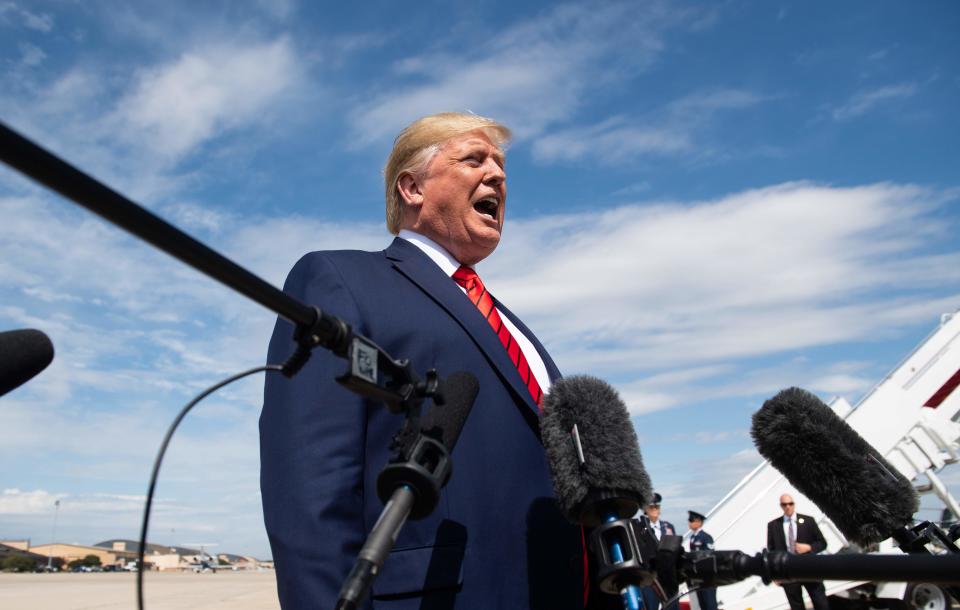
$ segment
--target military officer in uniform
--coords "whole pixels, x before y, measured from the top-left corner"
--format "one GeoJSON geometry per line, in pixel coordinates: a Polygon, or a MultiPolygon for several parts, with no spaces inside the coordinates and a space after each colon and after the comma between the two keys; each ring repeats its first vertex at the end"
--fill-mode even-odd
{"type": "MultiPolygon", "coordinates": [[[[714,550],[714,541],[712,537],[702,529],[703,523],[707,518],[699,512],[689,510],[688,520],[690,531],[688,542],[688,547],[691,552],[697,551],[714,550]]],[[[697,589],[697,596],[700,610],[717,610],[716,587],[697,589]]]]}
{"type": "MultiPolygon", "coordinates": [[[[662,499],[661,494],[655,492],[650,502],[643,510],[644,514],[639,517],[639,522],[653,532],[659,542],[664,535],[676,535],[676,531],[673,525],[666,521],[660,520],[660,506],[662,499]]],[[[642,597],[645,610],[659,610],[660,606],[660,600],[651,586],[641,588],[642,597]]]]}
{"type": "Polygon", "coordinates": [[[659,541],[665,535],[676,535],[675,527],[670,523],[666,521],[660,520],[660,506],[662,499],[661,494],[655,492],[650,502],[643,510],[644,514],[639,519],[641,523],[651,529],[659,541]]]}

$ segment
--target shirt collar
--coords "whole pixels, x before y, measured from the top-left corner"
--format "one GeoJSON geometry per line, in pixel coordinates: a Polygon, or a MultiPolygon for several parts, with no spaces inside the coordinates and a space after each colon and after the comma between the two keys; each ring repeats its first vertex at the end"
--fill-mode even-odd
{"type": "Polygon", "coordinates": [[[451,277],[461,265],[458,261],[451,256],[444,248],[426,236],[417,233],[407,229],[403,229],[398,233],[398,237],[404,239],[417,247],[439,266],[444,273],[451,277]]]}

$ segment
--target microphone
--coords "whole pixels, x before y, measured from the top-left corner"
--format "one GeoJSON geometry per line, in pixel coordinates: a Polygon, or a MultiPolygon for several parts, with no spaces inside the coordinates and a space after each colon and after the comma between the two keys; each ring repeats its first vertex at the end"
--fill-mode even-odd
{"type": "Polygon", "coordinates": [[[572,523],[593,527],[601,525],[611,513],[618,518],[632,517],[652,494],[650,479],[644,467],[636,434],[625,405],[614,388],[598,378],[584,375],[563,378],[553,384],[543,400],[540,422],[541,435],[552,474],[555,494],[563,514],[572,523]]]}
{"type": "Polygon", "coordinates": [[[0,396],[1,396],[21,385],[41,372],[51,363],[54,355],[54,348],[48,336],[39,330],[30,329],[0,332],[0,396]]]}
{"type": "Polygon", "coordinates": [[[381,569],[407,519],[421,519],[431,514],[440,498],[440,490],[448,481],[452,472],[450,457],[479,391],[479,383],[475,376],[466,372],[456,372],[447,377],[441,385],[440,391],[443,401],[435,400],[435,404],[421,420],[420,433],[412,440],[402,438],[403,434],[398,435],[400,450],[396,458],[381,471],[377,481],[377,492],[385,506],[363,546],[352,569],[340,591],[335,609],[352,610],[358,608],[381,569]]]}
{"type": "Polygon", "coordinates": [[[918,497],[911,483],[854,430],[814,395],[799,388],[788,388],[767,401],[753,416],[751,432],[757,450],[802,493],[816,503],[847,538],[861,546],[867,546],[897,535],[911,522],[918,507],[918,497]]]}
{"type": "Polygon", "coordinates": [[[449,375],[442,383],[440,392],[443,399],[443,405],[434,405],[421,421],[421,429],[422,433],[441,442],[448,451],[452,451],[458,440],[479,391],[479,383],[475,376],[465,371],[460,371],[449,375]]]}
{"type": "Polygon", "coordinates": [[[638,550],[634,528],[629,520],[652,495],[650,479],[644,468],[636,434],[625,405],[616,391],[606,382],[592,376],[575,376],[558,380],[544,397],[540,419],[541,436],[551,471],[555,493],[562,513],[569,521],[582,526],[598,528],[591,534],[590,546],[598,555],[600,589],[608,593],[621,595],[625,608],[639,608],[637,584],[644,584],[653,577],[643,566],[641,556],[624,557],[624,550],[638,550]]]}

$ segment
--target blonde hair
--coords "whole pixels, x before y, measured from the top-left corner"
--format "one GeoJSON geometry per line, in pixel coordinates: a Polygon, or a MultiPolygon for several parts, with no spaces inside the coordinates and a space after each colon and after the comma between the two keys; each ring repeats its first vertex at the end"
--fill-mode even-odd
{"type": "Polygon", "coordinates": [[[405,173],[421,176],[436,153],[444,143],[453,138],[480,129],[497,147],[504,148],[511,136],[509,128],[491,119],[472,114],[448,112],[435,114],[418,119],[403,130],[397,137],[384,169],[387,229],[393,234],[397,234],[401,227],[403,203],[397,185],[399,177],[405,173]]]}

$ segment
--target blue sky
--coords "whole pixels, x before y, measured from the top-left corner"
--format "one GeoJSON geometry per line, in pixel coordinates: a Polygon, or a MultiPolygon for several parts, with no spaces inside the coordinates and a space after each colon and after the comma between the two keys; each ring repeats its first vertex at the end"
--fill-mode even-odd
{"type": "MultiPolygon", "coordinates": [[[[629,404],[654,484],[665,497],[664,518],[683,524],[686,509],[707,510],[759,461],[748,436],[749,416],[780,388],[792,385],[855,402],[936,325],[939,314],[960,308],[959,118],[960,5],[951,1],[916,3],[661,2],[533,3],[300,3],[280,0],[243,3],[85,3],[0,0],[0,118],[277,285],[301,253],[326,248],[380,249],[387,244],[380,171],[395,133],[413,118],[440,110],[468,110],[500,119],[516,132],[508,157],[508,218],[500,250],[479,268],[490,288],[537,332],[566,374],[591,373],[613,382],[629,404]]],[[[0,400],[0,538],[50,539],[54,499],[61,499],[57,539],[85,543],[135,535],[149,467],[166,425],[186,399],[221,376],[261,363],[274,317],[269,313],[3,168],[0,177],[0,329],[39,327],[53,338],[58,357],[44,374],[0,400]]],[[[216,543],[222,551],[270,556],[259,512],[257,432],[261,379],[234,386],[200,406],[175,438],[159,485],[152,539],[167,544],[216,543]]],[[[960,476],[947,476],[957,494],[960,476]]]]}

